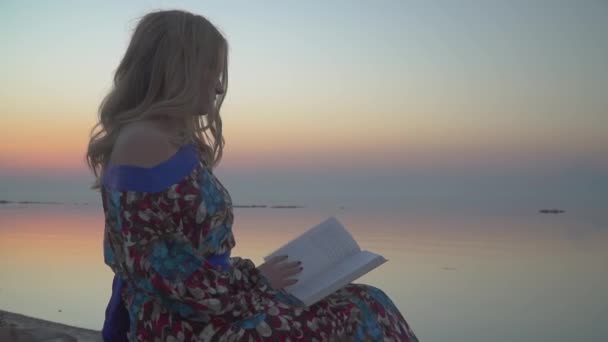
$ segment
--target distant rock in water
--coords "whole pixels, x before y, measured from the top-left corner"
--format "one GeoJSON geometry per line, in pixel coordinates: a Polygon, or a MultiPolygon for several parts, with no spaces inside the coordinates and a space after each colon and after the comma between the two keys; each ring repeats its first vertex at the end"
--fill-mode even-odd
{"type": "Polygon", "coordinates": [[[553,214],[564,213],[565,211],[566,210],[556,209],[543,209],[539,210],[540,213],[549,214],[553,214]]]}
{"type": "Polygon", "coordinates": [[[272,208],[277,208],[281,209],[292,208],[303,208],[303,206],[291,205],[276,205],[274,206],[269,207],[272,208]]]}
{"type": "Polygon", "coordinates": [[[0,204],[64,204],[64,202],[46,201],[16,201],[0,200],[0,204]]]}
{"type": "Polygon", "coordinates": [[[266,205],[233,205],[234,208],[265,208],[268,206],[266,205]]]}
{"type": "Polygon", "coordinates": [[[45,201],[19,201],[15,203],[22,204],[64,204],[64,202],[45,201]]]}

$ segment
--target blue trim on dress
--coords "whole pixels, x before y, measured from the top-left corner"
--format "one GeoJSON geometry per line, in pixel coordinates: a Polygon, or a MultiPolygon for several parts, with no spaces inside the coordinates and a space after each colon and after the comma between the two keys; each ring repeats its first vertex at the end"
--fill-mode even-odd
{"type": "Polygon", "coordinates": [[[179,150],[166,160],[152,167],[145,167],[129,165],[117,165],[109,163],[102,177],[102,184],[109,189],[121,191],[160,192],[188,176],[199,163],[199,158],[196,145],[192,144],[182,145],[179,150]]]}
{"type": "Polygon", "coordinates": [[[127,333],[129,330],[130,321],[128,312],[123,302],[120,294],[124,283],[119,277],[115,275],[112,284],[112,293],[111,298],[105,310],[105,318],[102,330],[102,337],[104,342],[128,342],[127,333]]]}
{"type": "Polygon", "coordinates": [[[214,254],[207,257],[206,256],[206,261],[207,261],[214,266],[218,267],[225,271],[229,270],[230,268],[230,251],[228,251],[222,254],[214,254]]]}

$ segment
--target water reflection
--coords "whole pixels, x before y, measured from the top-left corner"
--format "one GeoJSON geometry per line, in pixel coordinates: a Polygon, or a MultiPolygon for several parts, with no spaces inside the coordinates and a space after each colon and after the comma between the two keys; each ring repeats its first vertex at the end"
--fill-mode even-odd
{"type": "MultiPolygon", "coordinates": [[[[391,261],[359,280],[382,288],[391,296],[424,341],[596,341],[608,337],[605,323],[608,319],[608,271],[607,229],[597,220],[587,220],[572,214],[550,217],[528,213],[517,215],[469,215],[435,214],[374,210],[353,210],[236,208],[234,231],[238,242],[233,254],[252,258],[257,264],[268,253],[305,229],[335,214],[352,232],[363,248],[382,253],[391,261]]],[[[99,330],[109,293],[112,274],[103,263],[101,246],[103,218],[100,208],[64,205],[23,207],[4,207],[0,209],[0,307],[6,310],[99,330]]]]}

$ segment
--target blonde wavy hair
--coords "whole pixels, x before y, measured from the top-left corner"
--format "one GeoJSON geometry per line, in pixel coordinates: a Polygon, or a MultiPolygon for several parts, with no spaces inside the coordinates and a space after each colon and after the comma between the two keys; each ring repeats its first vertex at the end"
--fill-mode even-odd
{"type": "Polygon", "coordinates": [[[125,54],[115,73],[112,88],[100,104],[98,112],[98,121],[91,130],[86,159],[89,167],[96,177],[92,189],[99,189],[101,175],[109,160],[114,143],[122,127],[133,122],[150,119],[170,119],[180,127],[179,133],[171,138],[172,142],[178,145],[193,143],[197,145],[206,164],[212,169],[221,160],[225,143],[222,134],[222,122],[219,111],[227,92],[228,42],[212,23],[202,16],[179,10],[151,12],[142,17],[136,26],[125,54]],[[222,92],[216,96],[217,82],[221,82],[222,92]]]}

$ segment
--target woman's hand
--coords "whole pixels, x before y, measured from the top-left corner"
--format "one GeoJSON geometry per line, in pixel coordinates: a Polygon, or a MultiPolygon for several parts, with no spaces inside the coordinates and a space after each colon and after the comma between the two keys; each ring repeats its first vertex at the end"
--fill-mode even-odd
{"type": "Polygon", "coordinates": [[[259,266],[257,268],[268,281],[273,289],[280,289],[295,284],[298,280],[292,277],[301,272],[303,268],[300,261],[287,262],[287,256],[275,256],[259,266]]]}

